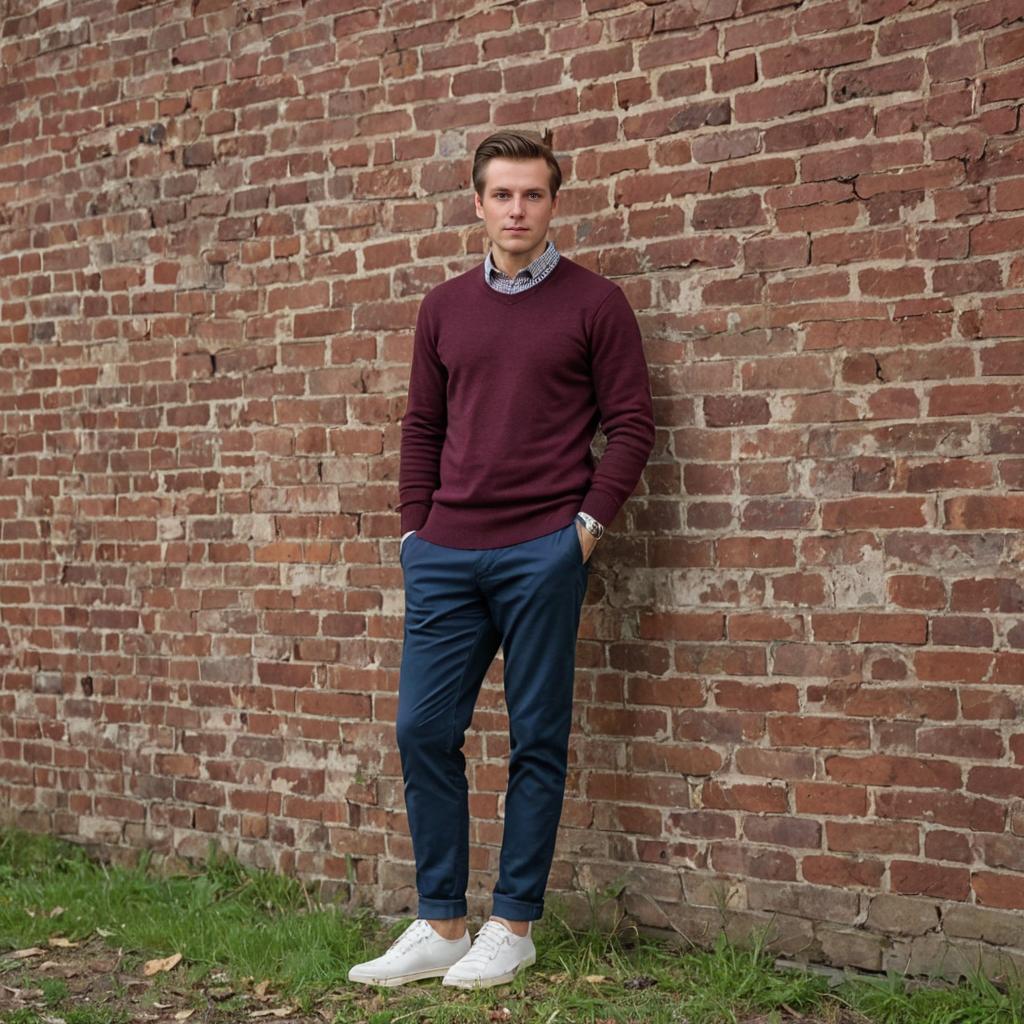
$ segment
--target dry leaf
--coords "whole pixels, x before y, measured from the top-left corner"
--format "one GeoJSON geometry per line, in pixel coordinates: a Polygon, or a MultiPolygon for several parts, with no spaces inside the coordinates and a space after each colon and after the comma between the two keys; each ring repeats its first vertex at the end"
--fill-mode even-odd
{"type": "Polygon", "coordinates": [[[144,965],[144,975],[149,976],[157,973],[171,970],[183,958],[179,952],[167,958],[150,960],[144,965]]]}
{"type": "Polygon", "coordinates": [[[270,985],[269,979],[262,979],[254,988],[254,994],[259,998],[265,998],[268,989],[270,985]]]}
{"type": "Polygon", "coordinates": [[[56,906],[50,911],[48,916],[52,918],[60,915],[65,912],[65,908],[61,906],[56,906]]]}
{"type": "Polygon", "coordinates": [[[582,980],[593,983],[599,983],[603,982],[607,980],[607,976],[597,975],[591,975],[589,976],[585,976],[582,980]]]}
{"type": "Polygon", "coordinates": [[[183,1021],[187,1019],[195,1012],[193,1008],[176,1012],[173,1019],[177,1021],[183,1021]]]}
{"type": "Polygon", "coordinates": [[[48,939],[48,943],[51,947],[72,948],[76,948],[81,944],[72,941],[64,937],[53,936],[48,939]]]}
{"type": "Polygon", "coordinates": [[[42,989],[32,988],[25,988],[19,989],[4,985],[0,987],[4,989],[15,997],[23,1001],[42,998],[45,994],[42,989]]]}
{"type": "Polygon", "coordinates": [[[276,1017],[284,1017],[292,1014],[297,1011],[297,1007],[285,1007],[281,1008],[252,1011],[249,1017],[256,1018],[271,1016],[276,1017]]]}
{"type": "Polygon", "coordinates": [[[47,952],[46,950],[38,947],[31,947],[11,952],[5,955],[7,959],[25,959],[29,957],[43,954],[47,952]]]}
{"type": "Polygon", "coordinates": [[[108,937],[114,935],[114,931],[98,927],[94,930],[103,937],[108,937]]]}

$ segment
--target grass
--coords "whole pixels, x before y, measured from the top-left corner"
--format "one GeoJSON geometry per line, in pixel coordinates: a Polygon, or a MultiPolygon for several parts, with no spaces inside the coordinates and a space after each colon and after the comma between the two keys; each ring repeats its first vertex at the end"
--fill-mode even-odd
{"type": "Polygon", "coordinates": [[[1024,988],[1016,972],[999,988],[978,972],[960,986],[924,986],[894,974],[871,979],[850,976],[836,986],[818,973],[776,969],[764,928],[745,947],[730,942],[722,931],[712,949],[682,949],[640,934],[620,917],[608,924],[607,906],[616,905],[621,886],[590,894],[590,927],[570,929],[557,893],[547,897],[545,917],[533,926],[539,961],[511,984],[473,993],[442,988],[440,978],[391,990],[350,984],[346,976],[349,965],[376,956],[412,919],[387,924],[367,910],[348,913],[319,899],[316,888],[293,878],[247,868],[212,847],[206,864],[190,873],[157,872],[145,851],[131,868],[96,863],[78,846],[16,830],[0,831],[0,1024],[118,1024],[146,1020],[235,1024],[243,1019],[338,1024],[464,1024],[499,1021],[551,1024],[738,1024],[754,1020],[768,1024],[1024,1024],[1024,988]],[[146,962],[181,955],[168,969],[146,974],[146,962]],[[10,953],[35,947],[42,952],[18,959],[10,953]]]}

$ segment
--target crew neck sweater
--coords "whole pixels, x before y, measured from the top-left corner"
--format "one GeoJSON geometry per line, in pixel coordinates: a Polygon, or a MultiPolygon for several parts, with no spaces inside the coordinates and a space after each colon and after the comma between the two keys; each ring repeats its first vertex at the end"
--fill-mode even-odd
{"type": "Polygon", "coordinates": [[[399,484],[401,528],[437,545],[467,549],[502,547],[530,540],[566,526],[582,510],[608,527],[636,487],[653,447],[655,431],[649,377],[638,321],[620,287],[562,254],[555,268],[535,286],[514,294],[499,293],[486,282],[479,265],[431,289],[420,303],[415,330],[408,396],[401,429],[399,484]],[[608,438],[605,451],[596,465],[590,447],[598,424],[608,438]]]}

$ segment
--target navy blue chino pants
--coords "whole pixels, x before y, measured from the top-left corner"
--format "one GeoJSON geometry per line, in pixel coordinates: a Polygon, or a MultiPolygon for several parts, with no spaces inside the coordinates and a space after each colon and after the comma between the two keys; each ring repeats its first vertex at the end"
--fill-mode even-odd
{"type": "Polygon", "coordinates": [[[485,675],[500,646],[504,657],[504,694],[510,722],[510,752],[499,875],[493,894],[492,913],[514,921],[540,919],[562,809],[572,717],[576,640],[589,574],[574,521],[556,531],[515,545],[484,549],[458,549],[434,544],[412,533],[400,553],[405,589],[404,645],[400,670],[396,736],[402,764],[406,807],[415,856],[419,918],[448,919],[466,916],[469,866],[469,807],[463,743],[485,675]]]}

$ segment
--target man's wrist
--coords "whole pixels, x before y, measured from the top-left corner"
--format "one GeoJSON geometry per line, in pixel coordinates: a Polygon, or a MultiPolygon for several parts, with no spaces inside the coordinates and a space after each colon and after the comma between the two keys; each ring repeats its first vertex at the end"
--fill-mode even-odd
{"type": "Polygon", "coordinates": [[[580,511],[576,513],[576,520],[581,523],[586,531],[597,540],[603,536],[604,532],[604,526],[597,519],[585,512],[580,511]]]}

